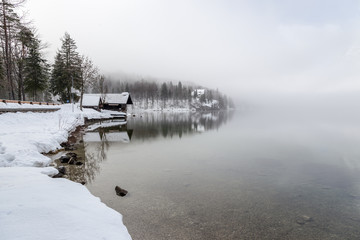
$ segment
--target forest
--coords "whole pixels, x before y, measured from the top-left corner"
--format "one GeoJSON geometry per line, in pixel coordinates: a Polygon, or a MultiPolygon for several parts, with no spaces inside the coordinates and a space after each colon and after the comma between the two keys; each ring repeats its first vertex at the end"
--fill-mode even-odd
{"type": "Polygon", "coordinates": [[[52,63],[47,59],[44,53],[48,43],[42,43],[34,25],[19,13],[24,4],[24,0],[2,0],[0,4],[0,45],[0,99],[43,101],[67,103],[72,100],[79,101],[81,105],[83,93],[111,93],[130,92],[134,99],[149,101],[153,103],[161,101],[186,101],[191,102],[195,99],[201,103],[216,103],[216,108],[224,108],[233,107],[232,100],[217,90],[210,89],[194,84],[184,84],[180,82],[164,81],[139,77],[105,76],[93,62],[90,57],[78,52],[76,41],[66,32],[61,38],[61,46],[57,51],[52,63]],[[201,95],[197,93],[197,89],[204,89],[201,95]]]}

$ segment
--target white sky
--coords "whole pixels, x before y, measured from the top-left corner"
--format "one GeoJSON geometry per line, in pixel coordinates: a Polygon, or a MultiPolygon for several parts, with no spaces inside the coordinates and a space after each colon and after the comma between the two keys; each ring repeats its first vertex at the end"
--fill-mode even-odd
{"type": "Polygon", "coordinates": [[[52,62],[56,50],[61,46],[60,39],[67,30],[77,43],[79,52],[92,58],[104,74],[120,72],[173,80],[190,81],[218,89],[234,97],[250,93],[261,94],[270,92],[291,94],[308,92],[315,93],[360,90],[360,0],[260,0],[256,1],[226,0],[104,0],[100,1],[86,0],[28,0],[26,7],[43,41],[49,43],[48,56],[52,62]]]}

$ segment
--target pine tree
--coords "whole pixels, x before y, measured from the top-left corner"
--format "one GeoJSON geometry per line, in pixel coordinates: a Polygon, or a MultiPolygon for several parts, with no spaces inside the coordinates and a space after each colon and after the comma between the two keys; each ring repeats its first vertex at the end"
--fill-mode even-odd
{"type": "Polygon", "coordinates": [[[35,39],[34,33],[28,28],[25,26],[20,26],[20,30],[17,35],[17,39],[19,43],[15,49],[16,60],[17,66],[17,71],[18,93],[18,99],[21,100],[25,100],[24,78],[25,65],[26,57],[28,56],[29,50],[29,49],[31,45],[35,39]]]}
{"type": "Polygon", "coordinates": [[[33,100],[38,100],[38,93],[45,90],[48,86],[48,76],[49,78],[48,69],[48,65],[45,60],[42,56],[40,50],[40,40],[33,38],[29,47],[29,51],[28,55],[25,59],[24,76],[24,84],[25,92],[29,93],[32,96],[33,100]]]}
{"type": "Polygon", "coordinates": [[[164,101],[168,99],[169,95],[168,88],[166,83],[164,83],[161,85],[160,96],[163,101],[164,101]]]}
{"type": "Polygon", "coordinates": [[[61,39],[62,43],[61,49],[57,52],[51,78],[52,86],[53,93],[60,95],[60,101],[65,102],[70,100],[71,96],[71,87],[74,87],[76,89],[80,89],[81,85],[81,59],[79,53],[76,51],[77,47],[75,42],[68,33],[65,33],[64,37],[61,39]]]}
{"type": "Polygon", "coordinates": [[[68,99],[69,99],[66,91],[65,90],[67,86],[66,84],[67,80],[65,74],[65,65],[63,61],[62,62],[61,54],[58,52],[55,57],[55,60],[51,74],[51,91],[54,95],[58,95],[60,96],[60,100],[64,102],[68,99]]]}

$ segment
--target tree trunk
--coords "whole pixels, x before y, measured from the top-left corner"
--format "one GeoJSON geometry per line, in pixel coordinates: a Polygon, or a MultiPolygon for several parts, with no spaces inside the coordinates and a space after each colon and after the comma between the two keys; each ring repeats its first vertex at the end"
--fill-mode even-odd
{"type": "Polygon", "coordinates": [[[82,81],[81,91],[80,106],[80,110],[82,111],[83,96],[84,94],[84,84],[82,81]]]}

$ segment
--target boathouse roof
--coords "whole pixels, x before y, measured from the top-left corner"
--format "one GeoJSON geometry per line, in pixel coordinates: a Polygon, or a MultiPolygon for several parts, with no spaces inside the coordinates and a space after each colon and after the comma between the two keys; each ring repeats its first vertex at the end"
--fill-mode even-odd
{"type": "Polygon", "coordinates": [[[95,107],[99,106],[99,104],[101,101],[101,95],[99,94],[84,94],[83,97],[82,105],[86,107],[95,107]]]}
{"type": "Polygon", "coordinates": [[[133,104],[130,94],[128,92],[124,92],[122,93],[118,93],[114,94],[110,93],[104,94],[84,94],[83,97],[83,106],[98,106],[99,104],[99,100],[102,99],[102,103],[107,104],[133,104]]]}
{"type": "Polygon", "coordinates": [[[104,99],[104,103],[111,104],[133,104],[132,100],[129,93],[127,92],[122,92],[124,93],[116,94],[105,94],[104,99]]]}

